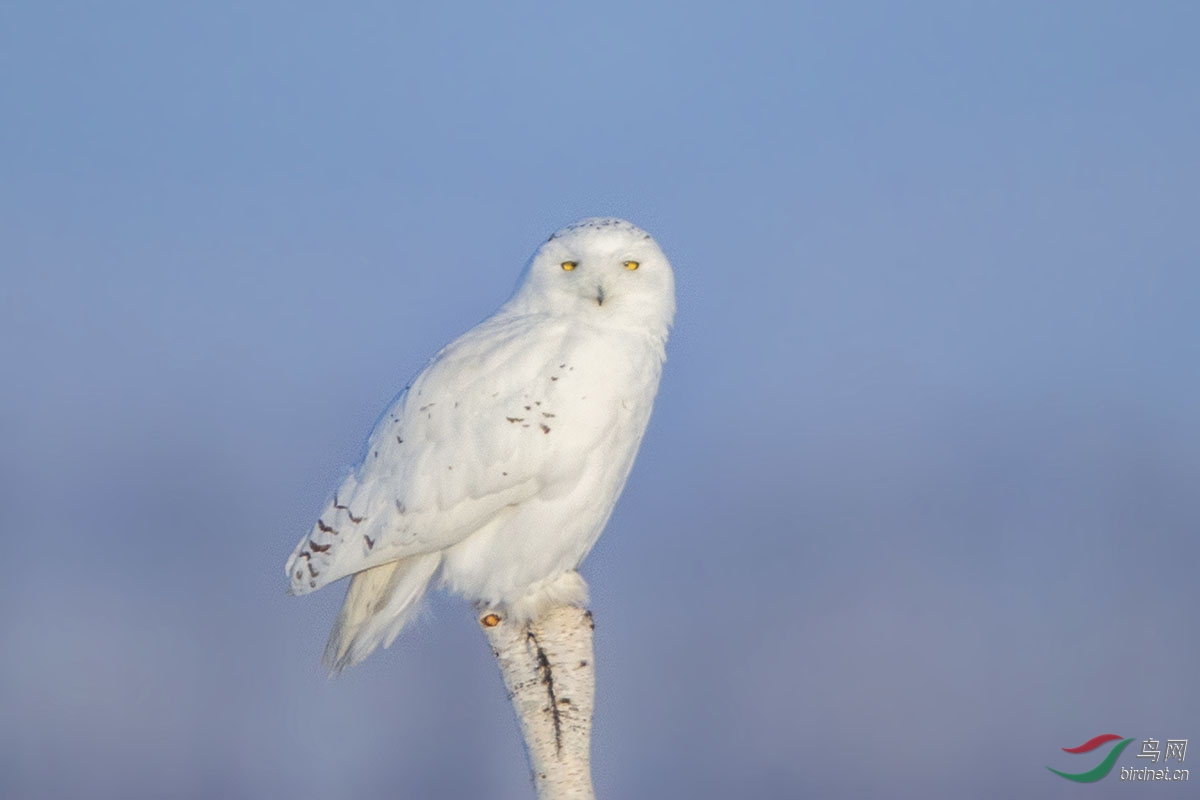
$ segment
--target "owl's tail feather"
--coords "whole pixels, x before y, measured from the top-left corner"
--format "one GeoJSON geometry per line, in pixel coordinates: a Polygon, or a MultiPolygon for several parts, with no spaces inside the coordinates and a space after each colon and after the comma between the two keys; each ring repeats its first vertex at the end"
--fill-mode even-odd
{"type": "Polygon", "coordinates": [[[332,673],[336,673],[363,660],[379,646],[388,647],[413,615],[428,585],[441,563],[441,552],[435,552],[394,561],[356,573],[352,577],[345,601],[328,640],[323,657],[323,664],[332,673]]]}

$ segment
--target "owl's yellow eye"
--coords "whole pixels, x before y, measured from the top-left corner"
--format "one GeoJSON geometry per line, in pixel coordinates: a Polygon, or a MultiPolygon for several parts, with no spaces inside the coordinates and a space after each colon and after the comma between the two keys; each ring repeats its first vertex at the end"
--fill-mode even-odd
{"type": "Polygon", "coordinates": [[[572,271],[578,266],[578,262],[574,261],[566,261],[562,262],[561,266],[564,271],[572,271]]]}
{"type": "Polygon", "coordinates": [[[623,262],[623,264],[627,270],[636,270],[640,266],[640,262],[630,260],[623,262]]]}

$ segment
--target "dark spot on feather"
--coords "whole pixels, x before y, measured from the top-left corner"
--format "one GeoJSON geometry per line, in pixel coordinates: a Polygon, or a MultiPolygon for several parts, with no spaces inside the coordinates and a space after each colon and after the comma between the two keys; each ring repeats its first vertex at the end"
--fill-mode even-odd
{"type": "MultiPolygon", "coordinates": [[[[347,506],[339,504],[337,494],[335,493],[333,504],[334,509],[345,510],[350,521],[356,524],[362,522],[364,517],[358,517],[354,516],[347,506]]],[[[337,531],[331,529],[334,534],[337,535],[337,531]]]]}
{"type": "Polygon", "coordinates": [[[503,477],[504,476],[508,476],[508,473],[506,472],[502,472],[503,477]]]}
{"type": "Polygon", "coordinates": [[[551,430],[548,426],[543,423],[540,426],[543,432],[543,433],[548,434],[551,430]]]}
{"type": "Polygon", "coordinates": [[[311,562],[311,559],[307,563],[307,567],[311,577],[316,578],[319,574],[311,562]]]}
{"type": "Polygon", "coordinates": [[[551,376],[550,380],[553,381],[557,381],[559,377],[555,376],[551,376]]]}
{"type": "Polygon", "coordinates": [[[406,508],[404,503],[397,499],[395,500],[395,504],[397,511],[401,514],[406,514],[406,508]]]}
{"type": "Polygon", "coordinates": [[[529,405],[525,405],[524,408],[526,411],[531,410],[532,407],[529,405]]]}
{"type": "Polygon", "coordinates": [[[552,413],[547,412],[543,412],[542,415],[547,418],[554,418],[556,415],[552,413]]]}
{"type": "Polygon", "coordinates": [[[317,553],[322,553],[326,552],[331,549],[332,544],[320,545],[314,542],[310,542],[309,546],[311,550],[317,553]]]}
{"type": "Polygon", "coordinates": [[[395,437],[398,444],[403,444],[404,440],[401,438],[402,437],[398,435],[395,437]]]}
{"type": "Polygon", "coordinates": [[[318,519],[317,523],[317,527],[321,532],[330,533],[338,533],[335,529],[324,522],[323,519],[318,519]]]}
{"type": "Polygon", "coordinates": [[[373,549],[375,542],[372,538],[365,534],[364,533],[363,538],[369,550],[373,549]]]}
{"type": "Polygon", "coordinates": [[[523,422],[525,418],[515,417],[506,417],[506,420],[511,423],[523,422]]]}

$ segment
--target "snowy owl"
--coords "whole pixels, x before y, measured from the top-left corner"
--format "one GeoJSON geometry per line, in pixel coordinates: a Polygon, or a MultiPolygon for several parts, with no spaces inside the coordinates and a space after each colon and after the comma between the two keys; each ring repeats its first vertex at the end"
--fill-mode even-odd
{"type": "Polygon", "coordinates": [[[603,530],[628,476],[652,411],[675,309],[673,270],[650,234],[620,219],[591,217],[555,232],[532,256],[513,295],[494,314],[442,349],[385,410],[369,437],[363,459],[343,481],[309,533],[296,548],[286,566],[291,592],[301,596],[346,576],[354,576],[323,656],[331,671],[355,664],[395,639],[433,579],[485,610],[484,623],[506,616],[527,621],[553,605],[585,604],[587,588],[576,570],[603,530]]]}

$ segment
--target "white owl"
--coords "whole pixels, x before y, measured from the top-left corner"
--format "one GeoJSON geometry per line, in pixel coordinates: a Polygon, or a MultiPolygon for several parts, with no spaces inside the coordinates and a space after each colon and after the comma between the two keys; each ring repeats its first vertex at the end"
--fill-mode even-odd
{"type": "Polygon", "coordinates": [[[286,566],[292,594],[305,594],[347,576],[353,576],[343,608],[327,644],[323,661],[333,671],[359,662],[381,644],[388,647],[405,624],[432,579],[496,614],[528,620],[553,604],[585,604],[587,587],[575,570],[597,540],[626,481],[649,419],[659,382],[675,306],[673,273],[666,257],[650,235],[624,220],[592,217],[555,232],[533,255],[513,296],[494,314],[445,347],[392,403],[370,434],[363,460],[343,482],[309,534],[298,545],[286,566]]]}

